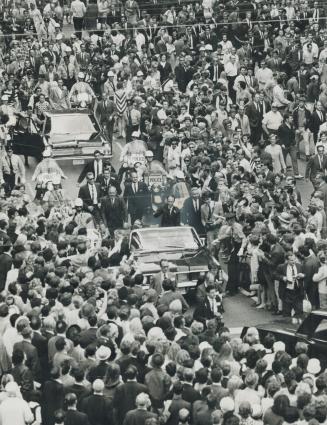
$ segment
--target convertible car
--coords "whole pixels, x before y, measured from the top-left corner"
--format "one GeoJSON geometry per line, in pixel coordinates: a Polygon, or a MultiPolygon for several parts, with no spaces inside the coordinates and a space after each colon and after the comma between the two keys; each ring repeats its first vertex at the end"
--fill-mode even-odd
{"type": "Polygon", "coordinates": [[[110,158],[112,154],[111,147],[104,134],[98,122],[94,113],[88,109],[74,109],[70,110],[45,112],[45,119],[42,131],[42,136],[45,146],[49,146],[52,148],[53,158],[60,160],[72,160],[73,165],[84,165],[87,159],[93,158],[94,150],[98,150],[103,153],[104,158],[110,158]]]}
{"type": "MultiPolygon", "coordinates": [[[[319,310],[314,310],[306,316],[306,317],[300,325],[294,325],[290,323],[286,323],[285,320],[279,320],[275,322],[256,326],[258,330],[261,340],[269,333],[275,335],[276,339],[285,343],[287,352],[294,356],[295,342],[302,341],[308,344],[309,348],[309,357],[317,357],[323,365],[327,367],[327,311],[319,310]]],[[[247,328],[243,328],[241,336],[242,337],[246,334],[247,328]]]]}
{"type": "Polygon", "coordinates": [[[210,268],[217,269],[219,264],[210,254],[204,246],[203,242],[192,227],[185,226],[179,227],[145,228],[132,230],[129,236],[130,249],[140,265],[142,272],[146,278],[148,283],[152,275],[160,271],[160,259],[167,259],[171,264],[171,271],[175,273],[177,286],[181,292],[185,292],[195,287],[199,276],[207,272],[210,268]]]}

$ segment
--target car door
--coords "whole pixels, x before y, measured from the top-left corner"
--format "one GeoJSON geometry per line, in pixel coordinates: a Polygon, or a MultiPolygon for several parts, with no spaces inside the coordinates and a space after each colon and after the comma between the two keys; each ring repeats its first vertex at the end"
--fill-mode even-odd
{"type": "Polygon", "coordinates": [[[310,345],[310,357],[314,357],[318,358],[323,365],[324,368],[327,364],[327,317],[323,317],[313,332],[309,341],[310,345]]]}

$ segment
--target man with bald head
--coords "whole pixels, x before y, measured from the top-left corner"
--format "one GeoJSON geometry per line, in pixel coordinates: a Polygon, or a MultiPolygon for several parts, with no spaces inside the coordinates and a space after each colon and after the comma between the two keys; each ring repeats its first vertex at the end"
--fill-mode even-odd
{"type": "Polygon", "coordinates": [[[127,220],[127,212],[126,205],[124,201],[121,197],[117,196],[117,190],[115,186],[110,186],[108,190],[108,196],[104,197],[101,202],[101,212],[103,220],[110,233],[111,236],[114,236],[114,231],[117,229],[122,229],[124,226],[124,224],[127,220]]]}

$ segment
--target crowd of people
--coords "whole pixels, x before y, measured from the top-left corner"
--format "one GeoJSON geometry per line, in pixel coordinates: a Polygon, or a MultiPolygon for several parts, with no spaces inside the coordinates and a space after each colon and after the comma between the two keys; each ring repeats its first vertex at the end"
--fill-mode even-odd
{"type": "Polygon", "coordinates": [[[168,2],[128,0],[118,1],[5,0],[0,3],[0,138],[1,142],[0,185],[0,425],[183,425],[259,425],[318,425],[327,422],[327,378],[324,359],[312,358],[305,342],[289,347],[269,333],[262,339],[255,328],[249,328],[242,338],[235,337],[224,323],[224,297],[240,293],[253,299],[253,306],[299,324],[311,308],[327,309],[327,118],[327,51],[326,4],[304,0],[168,2]],[[217,260],[219,267],[199,276],[196,288],[184,296],[176,286],[172,264],[162,255],[159,271],[146,286],[142,268],[127,242],[130,229],[151,226],[192,226],[205,241],[207,254],[217,260]],[[93,111],[113,148],[120,146],[120,159],[110,158],[99,148],[74,182],[68,179],[49,146],[36,155],[32,135],[40,136],[48,111],[76,111],[87,108],[93,111]],[[16,148],[14,134],[25,140],[25,163],[16,148]],[[310,199],[303,199],[303,178],[312,184],[310,199]],[[28,155],[36,156],[37,162],[30,183],[28,155]],[[77,183],[78,195],[72,200],[68,194],[77,183]],[[35,197],[27,190],[35,181],[35,197]]]}

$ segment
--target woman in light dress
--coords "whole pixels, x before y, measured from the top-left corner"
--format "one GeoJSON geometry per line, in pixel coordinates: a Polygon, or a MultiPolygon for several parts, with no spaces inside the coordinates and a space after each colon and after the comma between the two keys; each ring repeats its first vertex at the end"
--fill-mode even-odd
{"type": "Polygon", "coordinates": [[[277,138],[275,134],[271,134],[269,138],[270,144],[264,150],[270,154],[272,158],[273,172],[276,173],[280,173],[286,171],[286,166],[281,146],[277,143],[277,138]]]}

